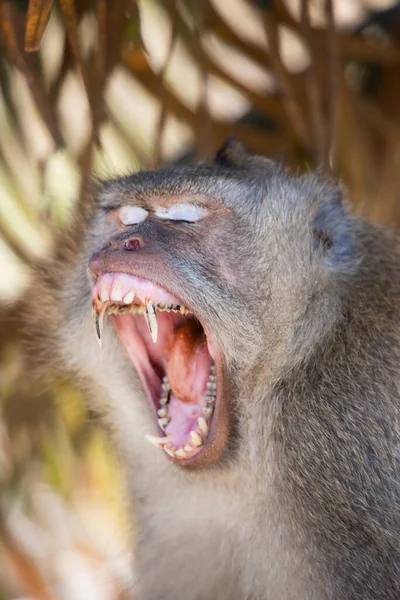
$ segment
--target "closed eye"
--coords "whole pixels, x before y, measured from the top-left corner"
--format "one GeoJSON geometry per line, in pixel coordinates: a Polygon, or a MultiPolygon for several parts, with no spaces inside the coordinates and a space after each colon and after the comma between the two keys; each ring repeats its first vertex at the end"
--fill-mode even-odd
{"type": "Polygon", "coordinates": [[[160,219],[174,221],[179,221],[189,223],[196,222],[204,218],[207,214],[207,210],[203,207],[194,204],[184,203],[180,203],[178,204],[174,204],[167,207],[160,207],[155,210],[155,216],[160,219]]]}
{"type": "Polygon", "coordinates": [[[149,212],[143,208],[139,206],[129,205],[120,207],[118,214],[120,220],[123,225],[135,225],[140,223],[144,221],[148,216],[149,212]]]}

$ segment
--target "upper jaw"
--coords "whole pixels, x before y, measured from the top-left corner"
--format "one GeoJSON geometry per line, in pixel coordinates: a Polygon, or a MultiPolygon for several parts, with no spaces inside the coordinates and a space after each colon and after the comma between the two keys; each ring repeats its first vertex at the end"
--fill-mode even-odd
{"type": "Polygon", "coordinates": [[[146,279],[123,273],[107,273],[97,278],[92,291],[92,301],[96,332],[99,343],[101,344],[102,323],[105,311],[112,314],[121,314],[128,312],[135,314],[144,314],[153,342],[157,343],[158,331],[156,311],[172,311],[184,315],[190,312],[178,298],[146,279]]]}

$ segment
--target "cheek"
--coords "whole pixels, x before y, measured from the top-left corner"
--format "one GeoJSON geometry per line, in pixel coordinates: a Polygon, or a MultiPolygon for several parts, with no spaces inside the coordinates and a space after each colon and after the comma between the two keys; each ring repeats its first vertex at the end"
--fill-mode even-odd
{"type": "Polygon", "coordinates": [[[220,265],[220,276],[221,280],[225,283],[228,288],[233,289],[239,287],[239,281],[238,272],[231,269],[230,265],[224,263],[220,265]]]}

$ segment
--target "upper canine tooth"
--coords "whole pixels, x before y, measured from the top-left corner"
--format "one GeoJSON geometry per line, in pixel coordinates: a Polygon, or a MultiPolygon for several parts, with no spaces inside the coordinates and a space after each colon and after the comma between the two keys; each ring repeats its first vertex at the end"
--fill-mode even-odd
{"type": "Polygon", "coordinates": [[[146,302],[145,309],[145,319],[151,336],[154,343],[156,343],[158,335],[158,326],[156,312],[156,306],[154,302],[150,300],[146,302]]]}
{"type": "Polygon", "coordinates": [[[104,318],[105,309],[97,310],[93,305],[93,316],[96,335],[96,339],[101,347],[101,340],[103,328],[104,318]]]}
{"type": "Polygon", "coordinates": [[[111,290],[111,295],[110,299],[114,301],[122,301],[123,287],[122,281],[121,281],[117,279],[114,283],[111,290]]]}
{"type": "Polygon", "coordinates": [[[132,289],[124,296],[123,301],[127,305],[132,303],[135,297],[135,291],[136,290],[132,289]]]}

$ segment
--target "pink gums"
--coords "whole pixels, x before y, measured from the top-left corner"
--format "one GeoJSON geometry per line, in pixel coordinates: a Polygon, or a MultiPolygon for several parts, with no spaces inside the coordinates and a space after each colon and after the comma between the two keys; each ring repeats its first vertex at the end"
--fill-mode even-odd
{"type": "Polygon", "coordinates": [[[98,278],[93,289],[93,300],[100,299],[101,289],[107,289],[109,298],[111,299],[112,291],[117,284],[123,298],[130,290],[135,289],[135,298],[143,303],[149,299],[153,300],[157,303],[171,304],[175,305],[182,304],[179,300],[160,287],[148,280],[123,273],[107,273],[98,278]]]}
{"type": "Polygon", "coordinates": [[[198,402],[188,404],[177,399],[171,391],[170,400],[168,410],[168,415],[171,420],[165,429],[166,435],[170,436],[170,446],[175,447],[179,447],[184,445],[190,441],[190,433],[192,430],[197,431],[197,419],[202,416],[202,411],[205,404],[205,397],[201,398],[198,402]]]}

